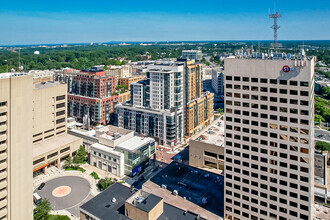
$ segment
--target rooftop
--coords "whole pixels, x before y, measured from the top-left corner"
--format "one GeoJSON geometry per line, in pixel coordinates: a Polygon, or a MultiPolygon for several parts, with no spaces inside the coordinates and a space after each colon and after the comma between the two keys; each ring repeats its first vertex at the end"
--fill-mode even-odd
{"type": "MultiPolygon", "coordinates": [[[[98,195],[87,202],[80,207],[81,211],[93,217],[103,220],[108,220],[111,215],[111,219],[122,220],[130,219],[125,216],[125,201],[131,197],[136,192],[125,186],[121,184],[115,183],[110,187],[105,190],[98,195]],[[115,202],[111,201],[115,197],[115,202]]],[[[175,207],[164,202],[164,210],[158,220],[195,220],[197,215],[191,212],[186,212],[183,210],[175,207]]],[[[152,195],[150,202],[155,199],[161,199],[159,196],[152,195]]],[[[198,219],[203,220],[203,217],[198,219]]]]}
{"type": "Polygon", "coordinates": [[[47,153],[51,151],[55,150],[65,145],[81,140],[81,138],[76,137],[72,135],[66,134],[62,134],[64,135],[55,136],[55,137],[41,142],[33,145],[33,158],[34,158],[47,153]]]}
{"type": "Polygon", "coordinates": [[[59,82],[60,81],[56,81],[52,82],[54,81],[48,81],[50,82],[46,82],[36,83],[35,85],[35,89],[41,89],[53,87],[61,85],[65,85],[64,84],[59,82]]]}
{"type": "Polygon", "coordinates": [[[221,219],[224,215],[224,187],[223,176],[179,163],[173,162],[155,176],[145,183],[143,184],[142,189],[147,192],[154,194],[162,198],[166,203],[184,210],[188,210],[198,214],[202,217],[208,219],[221,219]],[[171,195],[175,189],[177,190],[178,196],[171,195]]]}
{"type": "Polygon", "coordinates": [[[105,152],[116,155],[120,157],[123,154],[120,152],[116,151],[111,147],[106,146],[98,143],[95,143],[91,145],[91,148],[97,149],[102,151],[105,152]]]}
{"type": "Polygon", "coordinates": [[[3,79],[8,78],[21,76],[30,75],[30,74],[18,72],[11,72],[9,73],[0,73],[0,79],[3,79]]]}
{"type": "Polygon", "coordinates": [[[219,146],[223,146],[224,142],[224,122],[222,121],[219,122],[210,126],[208,130],[207,130],[195,139],[195,141],[198,141],[210,144],[218,145],[219,146]]]}
{"type": "Polygon", "coordinates": [[[152,138],[146,137],[142,137],[134,136],[128,140],[116,146],[116,150],[118,148],[124,150],[131,151],[129,152],[134,152],[146,144],[151,143],[149,142],[154,142],[156,141],[152,138]]]}

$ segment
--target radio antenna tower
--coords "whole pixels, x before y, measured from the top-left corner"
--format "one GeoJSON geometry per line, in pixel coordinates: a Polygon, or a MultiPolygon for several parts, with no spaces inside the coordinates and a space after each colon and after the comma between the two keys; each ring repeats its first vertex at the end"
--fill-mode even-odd
{"type": "Polygon", "coordinates": [[[274,43],[271,44],[272,47],[276,49],[277,48],[282,46],[279,42],[278,44],[278,39],[277,39],[278,37],[277,32],[280,27],[277,23],[278,18],[280,18],[283,16],[277,12],[279,11],[276,11],[276,13],[268,15],[270,16],[268,17],[274,19],[274,25],[270,27],[274,30],[274,43]]]}

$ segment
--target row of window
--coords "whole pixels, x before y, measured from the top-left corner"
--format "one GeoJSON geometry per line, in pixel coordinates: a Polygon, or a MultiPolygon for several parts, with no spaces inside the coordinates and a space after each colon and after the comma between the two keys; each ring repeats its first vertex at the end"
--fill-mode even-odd
{"type": "MultiPolygon", "coordinates": [[[[298,81],[289,80],[291,81],[285,80],[271,79],[263,78],[259,78],[251,77],[246,77],[234,76],[234,81],[252,82],[257,83],[266,83],[273,84],[288,85],[288,81],[290,86],[298,86],[298,81]]],[[[300,86],[304,87],[308,87],[308,82],[304,81],[300,81],[300,86]]],[[[226,76],[226,80],[233,80],[233,77],[231,76],[226,76]]]]}
{"type": "MultiPolygon", "coordinates": [[[[288,90],[290,95],[298,95],[298,90],[292,90],[282,89],[263,87],[254,86],[242,85],[243,86],[234,84],[234,86],[231,84],[226,84],[226,88],[229,89],[233,89],[239,90],[241,89],[247,91],[252,90],[250,91],[257,92],[257,91],[264,92],[277,93],[279,92],[281,94],[288,94],[288,90]]],[[[307,96],[309,95],[308,91],[300,91],[300,96],[307,96]]]]}
{"type": "MultiPolygon", "coordinates": [[[[259,170],[259,166],[255,164],[251,164],[251,167],[249,162],[244,161],[242,162],[239,160],[234,159],[234,164],[250,168],[250,167],[258,170],[256,170],[257,173],[252,172],[248,175],[251,177],[255,177],[254,178],[272,182],[277,184],[277,179],[270,177],[268,181],[268,176],[263,175],[265,173],[260,173],[258,172],[259,170]]],[[[299,179],[297,174],[292,173],[288,173],[284,171],[280,171],[279,174],[284,177],[294,179],[292,180],[297,180],[299,179]]],[[[278,162],[277,160],[268,159],[263,157],[260,157],[260,162],[262,162],[266,164],[270,164],[276,166],[277,166],[278,162]]],[[[303,176],[304,174],[305,173],[300,173],[300,181],[308,183],[309,182],[309,178],[307,176],[303,176]]],[[[269,172],[267,168],[261,165],[260,166],[260,170],[264,171],[266,174],[269,172]]],[[[302,167],[301,165],[300,170],[303,172],[308,173],[308,168],[302,167]]],[[[252,154],[251,159],[257,161],[258,161],[259,157],[252,154]]],[[[231,163],[233,163],[233,159],[231,158],[226,157],[226,162],[231,163]]],[[[272,172],[271,173],[276,175],[278,174],[277,170],[272,168],[272,172]]],[[[234,176],[234,180],[241,182],[240,181],[241,178],[237,176],[234,176]]],[[[294,166],[296,168],[291,170],[298,170],[298,166],[294,165],[290,166],[290,168],[294,166]]],[[[232,179],[232,177],[229,173],[228,179],[232,179]]],[[[289,155],[293,157],[298,157],[293,155],[289,155]]],[[[282,162],[280,163],[284,163],[286,162],[282,162]]]]}
{"type": "MultiPolygon", "coordinates": [[[[260,153],[267,154],[268,154],[269,145],[270,146],[276,148],[278,147],[278,143],[270,141],[269,142],[265,140],[261,140],[260,143],[260,144],[264,145],[267,149],[260,147],[262,148],[255,147],[257,146],[251,146],[251,147],[248,145],[238,143],[234,143],[234,146],[233,143],[230,141],[226,141],[226,147],[234,147],[236,148],[254,152],[259,152],[259,148],[260,149],[260,153]]],[[[298,146],[290,145],[290,149],[289,150],[294,152],[298,152],[298,146]]],[[[306,154],[308,154],[309,150],[308,148],[300,147],[300,152],[306,154]]],[[[283,143],[279,144],[280,148],[283,149],[288,150],[288,145],[286,144],[281,144],[283,143]]],[[[273,153],[273,150],[271,150],[271,155],[275,155],[273,153]]],[[[287,158],[287,156],[286,156],[282,156],[280,157],[287,158]]],[[[280,153],[284,155],[286,154],[282,153],[280,153]]]]}
{"type": "MultiPolygon", "coordinates": [[[[260,125],[262,127],[268,128],[268,123],[256,121],[251,120],[251,122],[250,124],[250,120],[246,119],[236,118],[233,119],[232,117],[226,116],[226,121],[229,122],[241,123],[249,125],[258,126],[260,125]]],[[[288,117],[282,116],[278,117],[277,115],[269,115],[269,118],[271,120],[279,121],[288,122],[288,117]]],[[[309,125],[309,120],[301,119],[300,120],[300,124],[303,125],[309,125]]],[[[289,122],[292,123],[298,123],[298,119],[296,118],[291,118],[291,116],[289,122]]],[[[265,119],[268,118],[268,116],[265,116],[265,119]]]]}
{"type": "MultiPolygon", "coordinates": [[[[290,127],[286,125],[278,125],[273,123],[269,123],[269,128],[275,130],[280,129],[278,130],[284,131],[288,131],[288,130],[293,133],[299,133],[299,129],[300,130],[300,134],[307,135],[309,134],[309,129],[305,129],[296,127],[290,127]]],[[[259,132],[258,130],[246,128],[245,127],[233,126],[229,124],[227,124],[226,127],[227,130],[232,130],[240,132],[249,133],[257,135],[268,136],[268,132],[267,132],[263,130],[259,132]]],[[[272,134],[271,132],[270,134],[272,134]]]]}
{"type": "MultiPolygon", "coordinates": [[[[240,102],[237,101],[233,103],[236,106],[241,106],[241,103],[244,108],[245,107],[249,107],[257,109],[259,105],[259,104],[255,103],[251,103],[247,102],[240,103],[240,102]]],[[[289,99],[289,102],[287,98],[281,98],[280,97],[279,102],[284,104],[299,105],[299,100],[295,99],[289,99]]],[[[303,106],[309,106],[309,101],[304,100],[300,100],[300,105],[303,106]]],[[[270,97],[270,101],[273,102],[278,102],[278,98],[276,97],[270,97]]],[[[241,93],[234,93],[234,97],[237,98],[241,98],[241,93]]],[[[246,99],[249,99],[250,95],[248,94],[243,94],[242,97],[246,99]]],[[[256,95],[251,95],[251,98],[258,100],[258,96],[256,95]]],[[[261,101],[268,101],[268,98],[265,96],[261,96],[259,97],[263,97],[263,100],[261,101]]],[[[232,101],[231,100],[227,100],[226,103],[228,105],[232,105],[232,101]]],[[[261,104],[260,105],[260,108],[263,109],[261,106],[266,106],[265,109],[268,106],[261,104]]]]}
{"type": "MultiPolygon", "coordinates": [[[[104,160],[105,159],[109,158],[107,159],[111,161],[112,160],[114,161],[112,162],[117,162],[117,159],[115,158],[109,157],[111,156],[103,155],[104,160]]],[[[102,154],[100,153],[96,153],[98,152],[94,151],[94,155],[99,155],[97,156],[102,157],[102,154]]]]}

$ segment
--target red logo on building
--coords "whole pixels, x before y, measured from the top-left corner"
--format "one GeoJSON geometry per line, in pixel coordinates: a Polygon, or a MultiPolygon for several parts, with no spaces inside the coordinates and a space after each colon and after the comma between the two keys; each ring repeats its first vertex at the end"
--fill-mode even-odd
{"type": "Polygon", "coordinates": [[[290,67],[286,65],[284,67],[283,65],[283,69],[282,67],[283,72],[289,72],[290,71],[290,67]]]}

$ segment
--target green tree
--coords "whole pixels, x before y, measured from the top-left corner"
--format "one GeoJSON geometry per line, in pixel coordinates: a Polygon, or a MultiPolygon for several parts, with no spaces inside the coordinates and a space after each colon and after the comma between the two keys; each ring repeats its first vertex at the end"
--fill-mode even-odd
{"type": "Polygon", "coordinates": [[[100,191],[102,191],[109,187],[114,183],[111,179],[112,178],[106,177],[104,179],[100,179],[98,183],[97,182],[97,187],[98,187],[100,191]]]}
{"type": "Polygon", "coordinates": [[[315,122],[322,123],[324,120],[325,119],[321,116],[323,115],[315,114],[315,122]]]}
{"type": "Polygon", "coordinates": [[[86,162],[87,160],[87,153],[84,147],[85,146],[80,146],[80,147],[73,159],[73,163],[77,164],[81,164],[86,162]]]}
{"type": "Polygon", "coordinates": [[[64,168],[68,168],[72,166],[73,165],[73,161],[72,156],[71,158],[70,156],[66,158],[64,164],[64,168]]]}
{"type": "Polygon", "coordinates": [[[318,141],[315,146],[315,149],[323,151],[326,150],[330,152],[330,144],[326,142],[322,141],[318,141]]]}
{"type": "Polygon", "coordinates": [[[218,108],[217,110],[216,108],[217,113],[222,114],[224,114],[224,110],[222,108],[218,108]]]}
{"type": "Polygon", "coordinates": [[[49,213],[51,209],[51,205],[48,199],[42,199],[42,200],[37,206],[34,210],[34,220],[47,220],[49,216],[48,212],[49,213]]]}

